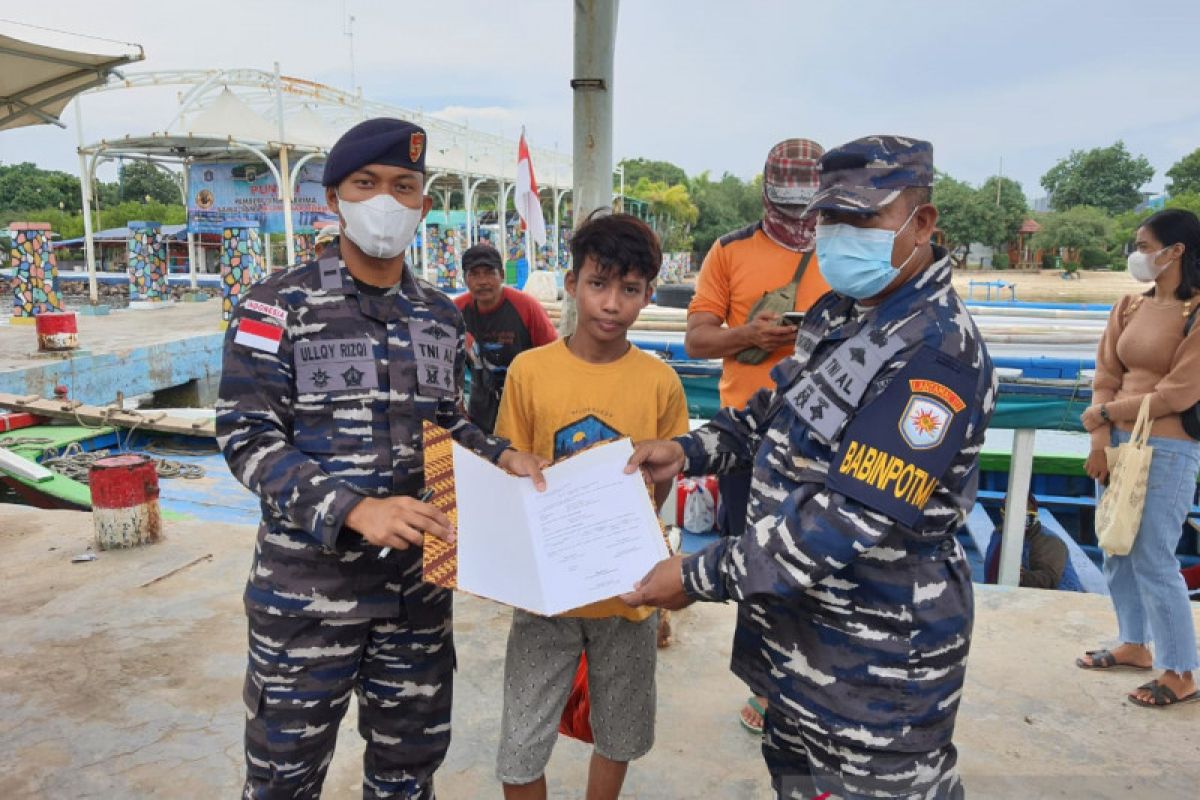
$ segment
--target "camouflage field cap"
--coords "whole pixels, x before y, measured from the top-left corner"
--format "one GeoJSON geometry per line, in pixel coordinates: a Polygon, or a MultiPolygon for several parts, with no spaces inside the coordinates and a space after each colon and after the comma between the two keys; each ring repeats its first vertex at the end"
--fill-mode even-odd
{"type": "Polygon", "coordinates": [[[893,135],[874,135],[854,140],[826,152],[820,159],[820,188],[808,207],[808,213],[825,210],[858,213],[872,213],[894,201],[903,189],[911,187],[930,187],[933,183],[932,144],[926,141],[893,135]]]}

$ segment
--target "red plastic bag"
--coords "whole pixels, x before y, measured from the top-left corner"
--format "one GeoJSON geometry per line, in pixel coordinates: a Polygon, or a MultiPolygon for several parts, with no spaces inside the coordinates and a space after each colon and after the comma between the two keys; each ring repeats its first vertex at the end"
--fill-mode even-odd
{"type": "Polygon", "coordinates": [[[1191,591],[1200,590],[1200,565],[1190,567],[1180,570],[1183,576],[1188,590],[1191,591]]]}
{"type": "Polygon", "coordinates": [[[578,670],[560,720],[559,733],[587,743],[593,743],[594,739],[590,721],[590,705],[586,653],[580,655],[578,670]]]}

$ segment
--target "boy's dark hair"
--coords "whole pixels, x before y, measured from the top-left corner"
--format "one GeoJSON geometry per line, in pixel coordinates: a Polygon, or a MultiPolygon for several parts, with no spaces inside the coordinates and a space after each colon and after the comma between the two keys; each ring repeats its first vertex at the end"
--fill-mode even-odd
{"type": "Polygon", "coordinates": [[[622,278],[631,272],[651,283],[657,278],[662,262],[662,250],[657,236],[647,224],[633,215],[622,213],[608,213],[606,209],[597,209],[573,234],[570,241],[572,272],[577,275],[588,257],[595,259],[599,270],[605,272],[614,268],[622,278]]]}

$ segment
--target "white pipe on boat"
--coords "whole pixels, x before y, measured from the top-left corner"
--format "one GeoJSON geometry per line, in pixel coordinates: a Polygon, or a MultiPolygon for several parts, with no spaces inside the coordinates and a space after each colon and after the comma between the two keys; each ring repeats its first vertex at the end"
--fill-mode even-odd
{"type": "Polygon", "coordinates": [[[0,448],[0,472],[6,473],[22,479],[40,483],[49,480],[54,477],[54,473],[37,463],[30,461],[7,449],[0,448]]]}
{"type": "Polygon", "coordinates": [[[1004,316],[1061,319],[1081,319],[1107,321],[1109,315],[1108,311],[1085,309],[1060,309],[978,306],[974,306],[968,303],[967,307],[969,312],[974,316],[1004,316]]]}

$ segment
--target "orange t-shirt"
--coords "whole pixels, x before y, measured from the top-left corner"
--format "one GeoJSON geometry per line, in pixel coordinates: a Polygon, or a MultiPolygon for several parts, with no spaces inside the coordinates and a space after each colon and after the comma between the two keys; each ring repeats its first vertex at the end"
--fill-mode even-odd
{"type": "MultiPolygon", "coordinates": [[[[705,312],[714,314],[729,328],[745,324],[750,310],[765,294],[789,284],[803,255],[776,244],[762,230],[760,222],[724,236],[715,242],[704,260],[688,313],[705,312]]],[[[722,406],[741,408],[756,391],[770,385],[769,371],[781,360],[793,352],[793,345],[787,345],[778,349],[759,365],[740,364],[733,355],[723,359],[723,368],[719,386],[722,406]]],[[[795,311],[805,311],[831,289],[820,274],[814,253],[797,289],[795,311]]]]}

